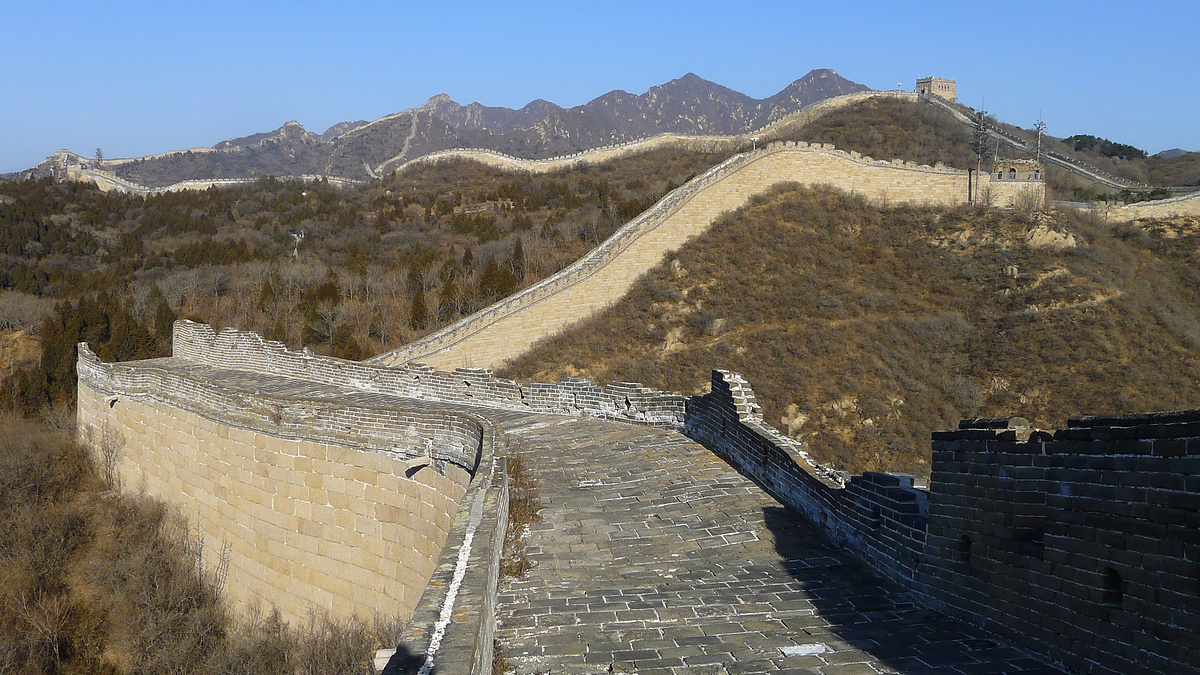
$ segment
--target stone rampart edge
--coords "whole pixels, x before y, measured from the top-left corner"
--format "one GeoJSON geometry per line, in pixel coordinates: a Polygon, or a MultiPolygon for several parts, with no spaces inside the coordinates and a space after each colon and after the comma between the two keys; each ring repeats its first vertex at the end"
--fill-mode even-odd
{"type": "Polygon", "coordinates": [[[674,214],[709,188],[773,154],[810,152],[849,161],[860,166],[943,175],[966,176],[966,171],[940,166],[931,167],[898,160],[877,160],[852,152],[841,151],[828,144],[780,141],[771,143],[758,150],[735,155],[671,192],[653,206],[620,228],[593,250],[561,271],[448,326],[404,346],[369,359],[369,363],[400,364],[431,356],[450,348],[477,334],[489,326],[584,282],[612,262],[640,238],[653,232],[674,214]]]}
{"type": "Polygon", "coordinates": [[[476,471],[479,457],[478,420],[453,412],[402,411],[384,408],[335,403],[327,400],[299,399],[256,393],[252,396],[241,392],[234,392],[154,366],[153,361],[129,363],[102,363],[84,342],[78,345],[77,370],[79,382],[109,396],[110,407],[119,403],[121,397],[160,403],[193,413],[220,424],[292,440],[316,441],[384,455],[401,460],[426,457],[455,464],[472,473],[476,471]],[[425,442],[422,446],[399,446],[396,439],[412,435],[414,429],[425,442]]]}
{"type": "Polygon", "coordinates": [[[509,489],[505,451],[508,443],[486,419],[479,421],[485,428],[481,468],[463,498],[431,579],[402,635],[397,651],[383,671],[383,675],[414,675],[434,672],[490,675],[501,557],[506,534],[509,489]]]}
{"type": "Polygon", "coordinates": [[[652,390],[635,383],[617,383],[601,386],[585,378],[569,378],[556,383],[525,383],[495,377],[488,369],[461,368],[447,372],[416,364],[395,367],[316,356],[306,352],[291,351],[282,343],[265,340],[256,334],[227,328],[218,333],[207,325],[180,319],[173,326],[173,350],[176,358],[212,366],[287,377],[405,398],[449,402],[534,413],[541,412],[576,416],[585,415],[604,419],[676,429],[682,428],[685,409],[683,395],[652,390]]]}

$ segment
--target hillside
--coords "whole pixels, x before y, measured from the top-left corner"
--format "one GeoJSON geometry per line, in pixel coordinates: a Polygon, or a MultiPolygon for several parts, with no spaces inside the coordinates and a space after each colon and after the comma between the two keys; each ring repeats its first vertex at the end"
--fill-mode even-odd
{"type": "MultiPolygon", "coordinates": [[[[356,359],[417,338],[563,268],[674,187],[726,158],[725,154],[668,149],[548,174],[512,173],[465,160],[416,166],[366,187],[343,190],[263,179],[245,187],[142,198],[100,192],[86,185],[43,181],[5,184],[0,191],[0,259],[4,263],[0,326],[40,330],[53,349],[39,368],[6,381],[0,402],[31,412],[48,403],[70,401],[68,350],[86,336],[111,358],[158,353],[170,317],[190,316],[218,326],[233,325],[325,353],[356,359]],[[74,302],[55,313],[53,302],[74,302]]],[[[778,206],[787,218],[764,211],[742,237],[754,247],[725,249],[728,260],[767,267],[789,262],[770,285],[723,289],[715,276],[687,299],[704,312],[684,308],[681,285],[644,312],[669,314],[634,321],[632,348],[608,353],[597,344],[520,363],[514,372],[539,379],[580,372],[689,391],[703,386],[713,365],[746,371],[772,417],[810,442],[819,455],[847,468],[907,468],[918,472],[929,431],[980,411],[1030,413],[1049,426],[1072,412],[1184,406],[1157,395],[1163,380],[1143,379],[1129,386],[1127,404],[1069,394],[1058,409],[1042,398],[1056,389],[1013,371],[1006,360],[987,366],[993,354],[972,352],[997,339],[988,332],[996,312],[1020,326],[1030,316],[1003,303],[1076,302],[1098,292],[1105,309],[1137,296],[1109,282],[1077,282],[1110,274],[1100,258],[1155,239],[1111,232],[1070,215],[1061,224],[1082,241],[1106,241],[1061,255],[1021,244],[1032,225],[1022,213],[880,210],[817,192],[778,206]],[[851,223],[868,238],[840,239],[803,218],[828,224],[851,223]],[[885,352],[856,327],[861,323],[885,332],[900,345],[885,352]],[[891,398],[904,401],[902,416],[882,427],[891,398]],[[937,247],[970,227],[965,246],[937,247]],[[934,340],[957,335],[975,336],[943,348],[934,340]],[[870,370],[852,376],[838,369],[849,362],[870,370]],[[1019,386],[1027,404],[1002,394],[1019,386]],[[1014,264],[1019,277],[993,277],[1014,264]],[[828,323],[819,340],[805,332],[828,323]],[[795,297],[818,302],[795,308],[795,297]],[[770,256],[754,246],[790,253],[770,256]],[[914,377],[922,393],[908,392],[914,377]],[[766,366],[782,355],[783,367],[766,366]]],[[[820,141],[880,158],[969,166],[968,134],[945,113],[925,104],[869,99],[798,127],[777,130],[780,138],[820,141]]],[[[1191,234],[1168,243],[1180,283],[1152,281],[1152,292],[1164,294],[1162,321],[1186,336],[1192,292],[1177,264],[1191,234]]],[[[722,257],[698,252],[699,260],[679,260],[681,280],[703,278],[722,257]]],[[[1030,365],[1076,348],[1060,334],[1057,349],[1022,358],[1030,365]]],[[[1123,334],[1096,338],[1117,350],[1142,343],[1123,334]]],[[[298,125],[288,125],[277,136],[314,144],[298,125]]],[[[1150,302],[1127,315],[1143,320],[1150,302]]],[[[253,148],[266,137],[236,141],[253,148]]]]}
{"type": "MultiPolygon", "coordinates": [[[[925,104],[885,99],[869,99],[829,113],[802,126],[780,129],[763,140],[802,140],[833,143],[839,148],[850,149],[881,159],[899,158],[926,164],[940,162],[959,168],[975,168],[975,157],[970,148],[971,129],[957,121],[944,110],[925,104]]],[[[1200,153],[1185,153],[1168,157],[1155,156],[1130,158],[1106,157],[1098,151],[1085,149],[1075,150],[1074,146],[1054,137],[1045,136],[1044,147],[1116,175],[1153,186],[1177,186],[1200,185],[1200,153]]],[[[1119,199],[1125,201],[1167,197],[1166,193],[1116,193],[1054,165],[1047,165],[1046,178],[1052,199],[1088,201],[1095,199],[1119,199]]],[[[1034,133],[992,119],[991,123],[1016,136],[1035,139],[1034,133]]],[[[1032,153],[1026,153],[1002,144],[999,149],[1000,158],[1032,157],[1032,153]]]]}
{"type": "Polygon", "coordinates": [[[786,188],[726,218],[654,270],[617,306],[536,348],[504,369],[505,376],[542,380],[581,375],[604,381],[633,381],[694,394],[705,390],[712,367],[741,371],[756,390],[767,420],[808,444],[815,457],[847,471],[898,470],[927,474],[930,431],[955,426],[961,417],[1023,415],[1040,427],[1060,426],[1072,414],[1199,407],[1200,277],[1193,267],[1200,222],[1150,223],[1140,229],[1106,226],[1075,213],[1035,214],[974,209],[878,208],[834,190],[786,188]]]}
{"type": "Polygon", "coordinates": [[[320,352],[357,359],[409,341],[562,269],[675,187],[726,156],[666,149],[626,157],[617,162],[535,175],[508,172],[465,161],[416,166],[367,187],[339,190],[326,185],[263,180],[237,188],[141,197],[103,192],[88,184],[42,180],[0,183],[0,329],[35,332],[50,354],[35,368],[0,373],[0,402],[33,413],[46,403],[69,404],[73,394],[73,344],[87,336],[106,358],[143,358],[163,351],[171,318],[188,316],[217,326],[233,325],[320,352]]]}
{"type": "Polygon", "coordinates": [[[831,143],[840,149],[853,150],[874,158],[889,160],[897,158],[921,164],[933,165],[940,162],[952,167],[964,169],[975,167],[975,157],[970,151],[971,131],[943,110],[924,103],[889,99],[871,98],[830,112],[802,126],[785,128],[765,136],[761,141],[786,140],[831,143]]]}
{"type": "Polygon", "coordinates": [[[828,69],[812,71],[768,98],[755,99],[690,73],[637,95],[617,89],[576,107],[564,108],[543,100],[535,100],[519,110],[473,104],[462,106],[443,94],[432,97],[424,106],[389,115],[371,122],[346,122],[335,125],[323,134],[312,133],[293,121],[276,130],[223,141],[212,147],[218,151],[169,153],[161,156],[108,163],[120,178],[145,186],[158,187],[189,179],[240,178],[318,174],[363,180],[387,172],[407,160],[444,149],[463,147],[490,149],[526,159],[553,157],[668,132],[692,135],[730,135],[752,131],[818,100],[868,89],[828,69]]]}

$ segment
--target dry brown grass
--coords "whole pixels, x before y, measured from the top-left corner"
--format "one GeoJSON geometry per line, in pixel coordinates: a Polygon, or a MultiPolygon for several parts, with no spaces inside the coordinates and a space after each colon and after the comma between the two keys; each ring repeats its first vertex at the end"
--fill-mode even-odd
{"type": "Polygon", "coordinates": [[[509,481],[509,501],[508,522],[501,563],[501,574],[506,577],[523,578],[532,567],[527,555],[523,536],[529,526],[541,520],[540,512],[542,508],[534,478],[518,450],[510,451],[507,460],[507,469],[509,481]]]}
{"type": "Polygon", "coordinates": [[[232,614],[218,596],[220,581],[201,567],[197,541],[180,517],[158,502],[113,490],[83,450],[64,432],[6,413],[0,421],[0,555],[0,673],[246,673],[367,673],[375,648],[396,645],[402,626],[389,618],[335,618],[316,611],[302,626],[288,626],[275,612],[251,612],[247,617],[232,614]]]}
{"type": "Polygon", "coordinates": [[[1107,226],[1080,214],[904,207],[880,208],[830,189],[781,188],[716,223],[709,232],[681,248],[672,262],[653,269],[619,305],[539,346],[510,365],[504,375],[539,380],[582,374],[604,381],[632,381],[686,393],[705,392],[712,367],[743,372],[756,391],[767,421],[807,443],[817,459],[851,471],[871,469],[928,473],[930,431],[953,427],[963,417],[1022,415],[1045,427],[1061,425],[1070,414],[1176,409],[1200,406],[1200,273],[1195,272],[1198,237],[1194,227],[1107,226]],[[1027,246],[1026,233],[1038,226],[1073,234],[1081,246],[1067,251],[1027,246]]]}
{"type": "Polygon", "coordinates": [[[830,143],[843,150],[853,150],[877,159],[891,160],[897,158],[930,165],[940,162],[960,169],[975,168],[975,156],[970,152],[971,131],[944,111],[928,104],[882,99],[869,99],[832,112],[797,129],[789,129],[771,136],[769,140],[796,140],[830,143]]]}

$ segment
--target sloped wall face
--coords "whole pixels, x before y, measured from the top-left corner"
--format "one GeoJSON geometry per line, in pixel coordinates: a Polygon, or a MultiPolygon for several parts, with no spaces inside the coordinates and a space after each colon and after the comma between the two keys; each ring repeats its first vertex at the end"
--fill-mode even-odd
{"type": "MultiPolygon", "coordinates": [[[[223,548],[228,562],[225,593],[237,606],[276,606],[288,620],[304,620],[311,608],[367,618],[379,612],[408,620],[427,585],[471,475],[465,467],[437,457],[412,457],[375,445],[369,435],[333,437],[327,433],[290,432],[281,414],[257,423],[242,401],[198,388],[189,393],[191,383],[172,381],[148,366],[102,364],[81,349],[77,423],[81,440],[101,457],[110,457],[122,489],[147,493],[179,508],[202,538],[205,570],[220,570],[223,548]]],[[[483,430],[450,415],[395,419],[362,417],[364,426],[391,425],[391,435],[412,440],[413,454],[437,442],[479,448],[483,430]]],[[[455,461],[465,453],[455,449],[450,456],[455,461]]]]}
{"type": "Polygon", "coordinates": [[[1071,427],[1054,433],[1034,432],[1023,442],[1012,432],[964,430],[935,433],[925,592],[953,614],[969,619],[1082,672],[1127,673],[1195,672],[1200,666],[1200,455],[1200,410],[1187,413],[1071,420],[1071,427]]]}
{"type": "Polygon", "coordinates": [[[427,337],[376,358],[370,362],[393,365],[418,361],[443,370],[466,366],[494,368],[528,350],[534,343],[617,302],[648,269],[660,263],[665,254],[704,232],[719,215],[743,207],[751,197],[786,181],[807,185],[828,185],[883,203],[958,205],[968,200],[969,179],[966,171],[917,165],[899,160],[881,161],[821,144],[777,142],[756,151],[735,156],[674,191],[573,265],[541,282],[427,337]]]}

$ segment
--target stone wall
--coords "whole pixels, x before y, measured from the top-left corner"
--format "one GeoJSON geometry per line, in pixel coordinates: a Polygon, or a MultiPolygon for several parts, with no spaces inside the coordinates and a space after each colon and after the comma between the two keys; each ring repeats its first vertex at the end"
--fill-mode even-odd
{"type": "Polygon", "coordinates": [[[587,378],[568,378],[556,383],[525,383],[495,377],[487,368],[461,368],[447,373],[422,364],[393,367],[315,356],[306,352],[289,351],[282,343],[266,340],[253,333],[228,329],[217,333],[209,326],[182,320],[175,323],[173,329],[173,352],[175,358],[211,366],[271,375],[284,375],[297,379],[400,397],[484,406],[518,411],[581,415],[673,428],[682,428],[685,398],[679,394],[655,391],[635,383],[615,383],[601,387],[587,378]]]}
{"type": "MultiPolygon", "coordinates": [[[[103,192],[113,190],[146,196],[188,190],[206,190],[212,188],[230,187],[255,184],[261,178],[221,178],[185,180],[161,187],[147,187],[122,178],[111,172],[76,165],[68,167],[67,179],[94,183],[103,192]]],[[[325,175],[306,174],[297,176],[281,176],[276,179],[283,181],[298,181],[309,183],[323,181],[338,187],[347,187],[364,184],[364,181],[325,175]]]]}
{"type": "Polygon", "coordinates": [[[916,93],[923,94],[935,95],[951,102],[956,102],[956,81],[937,77],[929,77],[916,79],[916,93]]]}
{"type": "Polygon", "coordinates": [[[1046,189],[1044,180],[997,180],[990,174],[983,174],[981,185],[981,194],[986,195],[986,199],[980,200],[992,205],[1007,208],[1043,209],[1046,204],[1046,189]]]}
{"type": "Polygon", "coordinates": [[[419,361],[443,369],[465,366],[494,367],[526,351],[536,342],[618,301],[646,270],[662,261],[663,255],[705,231],[720,214],[742,207],[751,197],[785,181],[809,185],[829,184],[879,202],[954,205],[967,201],[969,178],[967,172],[940,166],[932,167],[895,160],[889,162],[838,150],[828,145],[778,141],[756,151],[736,155],[675,190],[625,226],[583,258],[557,274],[418,341],[369,360],[373,363],[393,365],[419,361]]]}
{"type": "Polygon", "coordinates": [[[1021,424],[963,424],[963,430],[934,433],[927,568],[922,580],[923,591],[947,611],[1032,648],[1078,672],[1142,674],[1200,670],[1200,435],[1200,411],[1175,413],[1071,419],[1068,428],[1051,433],[1019,428],[1021,424]]]}
{"type": "Polygon", "coordinates": [[[712,392],[689,400],[686,433],[751,477],[783,503],[801,512],[831,540],[880,575],[914,592],[923,603],[998,634],[1077,672],[1123,674],[1197,671],[1200,662],[1200,411],[1072,419],[1067,429],[1054,432],[1031,430],[1021,419],[965,420],[960,430],[934,433],[932,478],[926,490],[906,476],[869,473],[849,479],[811,461],[799,445],[764,423],[750,387],[735,373],[714,370],[712,392]]]}
{"type": "Polygon", "coordinates": [[[714,369],[710,393],[689,399],[685,433],[756,481],[782,503],[804,514],[831,542],[853,554],[880,575],[908,587],[915,584],[923,553],[928,507],[928,491],[915,486],[912,477],[875,473],[851,477],[814,462],[798,443],[777,431],[763,420],[754,393],[739,374],[714,369]]]}
{"type": "Polygon", "coordinates": [[[78,427],[82,441],[99,453],[112,455],[121,485],[179,506],[203,538],[206,569],[219,569],[223,548],[228,561],[227,594],[240,607],[258,603],[275,605],[289,619],[302,620],[311,607],[368,617],[377,612],[410,617],[426,586],[482,450],[483,429],[476,420],[454,413],[418,413],[236,394],[148,363],[102,364],[84,344],[79,347],[78,427]]]}
{"type": "Polygon", "coordinates": [[[541,173],[568,169],[581,164],[597,164],[656,149],[668,147],[709,152],[730,152],[759,140],[764,143],[775,140],[782,134],[803,126],[829,113],[868,99],[894,99],[915,102],[920,99],[912,92],[896,91],[868,91],[837,96],[809,104],[798,111],[786,114],[758,129],[748,133],[729,136],[706,135],[694,136],[671,133],[665,133],[629,142],[607,145],[557,157],[538,160],[525,159],[495,151],[477,148],[455,148],[435,152],[405,161],[402,154],[392,158],[377,166],[374,171],[381,174],[391,171],[403,171],[414,166],[456,159],[474,161],[508,170],[541,173]]]}
{"type": "Polygon", "coordinates": [[[680,428],[810,520],[831,542],[929,606],[969,621],[1082,673],[1183,672],[1200,666],[1200,467],[1200,411],[1076,419],[1058,433],[1032,430],[1019,419],[965,421],[959,430],[934,434],[933,477],[928,485],[907,476],[874,472],[852,477],[814,462],[800,444],[765,424],[751,387],[737,373],[714,371],[709,394],[687,398],[630,384],[600,387],[582,380],[536,385],[497,379],[485,370],[435,371],[427,367],[386,368],[293,352],[251,334],[181,321],[175,325],[175,357],[127,364],[101,364],[84,344],[79,347],[79,433],[97,452],[119,447],[117,470],[125,487],[189,506],[211,557],[225,541],[230,551],[229,595],[241,603],[271,602],[295,619],[313,605],[341,613],[385,611],[413,615],[406,646],[454,672],[487,668],[506,496],[503,445],[490,424],[461,411],[479,407],[581,414],[680,428]],[[188,374],[201,366],[290,376],[339,389],[445,401],[445,412],[409,412],[323,400],[301,401],[229,392],[188,374]]]}
{"type": "Polygon", "coordinates": [[[1200,216],[1200,191],[1167,199],[1135,203],[1117,207],[1100,204],[1096,206],[1108,220],[1121,222],[1147,218],[1169,218],[1183,216],[1200,216]]]}

